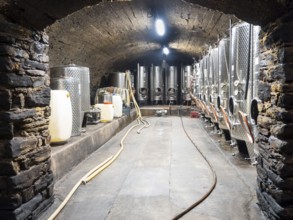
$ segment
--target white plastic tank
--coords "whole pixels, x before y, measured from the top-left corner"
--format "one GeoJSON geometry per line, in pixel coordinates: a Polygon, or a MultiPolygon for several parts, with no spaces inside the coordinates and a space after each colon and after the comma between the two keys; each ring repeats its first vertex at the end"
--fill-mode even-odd
{"type": "Polygon", "coordinates": [[[114,108],[114,117],[121,117],[122,115],[122,110],[123,104],[121,96],[117,94],[114,94],[112,98],[112,100],[114,108]]]}
{"type": "Polygon", "coordinates": [[[50,81],[50,86],[52,90],[65,90],[69,92],[70,96],[71,103],[72,109],[72,127],[71,136],[77,136],[81,135],[82,127],[81,114],[82,116],[81,107],[81,102],[80,89],[81,91],[80,80],[77,78],[69,77],[66,77],[62,78],[51,78],[50,81]]]}
{"type": "Polygon", "coordinates": [[[97,107],[101,110],[100,115],[100,121],[103,122],[111,122],[114,118],[114,109],[113,104],[96,104],[96,108],[97,107]]]}
{"type": "Polygon", "coordinates": [[[51,90],[51,101],[50,99],[51,114],[49,124],[49,130],[51,137],[51,143],[61,143],[65,142],[70,138],[72,129],[72,108],[71,104],[70,95],[68,91],[64,90],[51,90]]]}

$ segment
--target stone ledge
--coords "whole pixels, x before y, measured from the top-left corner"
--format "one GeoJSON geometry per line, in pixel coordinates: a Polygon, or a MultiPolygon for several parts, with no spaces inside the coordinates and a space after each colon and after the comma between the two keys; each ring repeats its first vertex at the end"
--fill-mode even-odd
{"type": "Polygon", "coordinates": [[[69,141],[66,144],[52,147],[52,155],[51,153],[52,166],[51,168],[53,172],[54,176],[54,182],[60,179],[74,167],[88,156],[95,151],[110,139],[117,133],[133,121],[136,117],[136,112],[132,111],[129,116],[124,116],[120,118],[116,119],[109,123],[100,123],[96,125],[87,125],[86,132],[81,134],[81,136],[71,137],[69,141]]]}
{"type": "Polygon", "coordinates": [[[144,106],[140,108],[142,116],[155,116],[157,111],[160,110],[167,110],[167,115],[179,116],[180,115],[184,116],[188,116],[190,115],[191,107],[189,106],[171,105],[172,106],[166,105],[159,105],[155,106],[144,106]]]}

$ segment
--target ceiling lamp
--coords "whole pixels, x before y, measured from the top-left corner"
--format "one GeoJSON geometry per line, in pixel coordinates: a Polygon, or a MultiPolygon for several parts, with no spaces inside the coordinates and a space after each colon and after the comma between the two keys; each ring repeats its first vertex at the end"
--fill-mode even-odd
{"type": "Polygon", "coordinates": [[[168,47],[164,47],[163,49],[163,53],[164,55],[168,55],[170,52],[169,48],[168,47]]]}
{"type": "Polygon", "coordinates": [[[155,21],[155,27],[156,31],[159,36],[163,36],[165,33],[165,24],[163,20],[159,18],[158,17],[155,21]]]}

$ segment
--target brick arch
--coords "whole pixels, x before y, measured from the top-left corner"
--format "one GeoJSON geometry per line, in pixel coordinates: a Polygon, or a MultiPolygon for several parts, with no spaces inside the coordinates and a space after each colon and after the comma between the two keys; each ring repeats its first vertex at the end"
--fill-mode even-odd
{"type": "Polygon", "coordinates": [[[165,38],[159,38],[156,34],[153,26],[154,16],[148,15],[149,6],[138,2],[116,2],[109,4],[101,4],[85,8],[68,16],[49,26],[46,30],[50,38],[50,48],[49,53],[51,66],[65,65],[69,63],[75,63],[81,65],[85,65],[91,68],[91,80],[94,84],[107,71],[114,69],[122,71],[125,66],[118,64],[129,63],[132,59],[133,63],[137,63],[140,56],[153,52],[161,55],[161,45],[168,45],[172,50],[178,54],[186,54],[192,57],[199,57],[202,51],[207,50],[207,46],[217,41],[217,37],[226,32],[229,28],[229,20],[238,21],[234,16],[226,15],[218,11],[212,10],[199,6],[191,6],[179,0],[172,1],[162,0],[159,5],[160,11],[160,15],[164,15],[167,27],[167,32],[165,38]]]}
{"type": "MultiPolygon", "coordinates": [[[[55,21],[65,17],[74,12],[80,10],[85,7],[99,4],[103,0],[65,0],[61,1],[57,0],[0,0],[0,13],[4,15],[7,19],[23,26],[36,29],[41,30],[55,22],[55,21]]],[[[251,1],[253,0],[246,1],[224,0],[185,0],[185,1],[229,14],[234,14],[241,19],[252,23],[264,25],[280,16],[289,10],[290,0],[263,0],[251,1]]],[[[115,0],[118,1],[126,1],[124,0],[115,0]]]]}
{"type": "Polygon", "coordinates": [[[245,1],[225,0],[183,0],[189,2],[193,4],[198,4],[205,7],[212,9],[221,11],[227,14],[233,14],[240,19],[245,21],[251,23],[259,25],[264,26],[270,22],[274,21],[277,18],[283,15],[290,10],[290,6],[291,2],[290,0],[249,0],[245,1]]]}

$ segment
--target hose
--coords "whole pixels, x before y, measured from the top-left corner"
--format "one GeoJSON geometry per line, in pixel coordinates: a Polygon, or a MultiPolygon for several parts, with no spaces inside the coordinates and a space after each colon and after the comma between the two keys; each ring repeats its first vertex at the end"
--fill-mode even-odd
{"type": "Polygon", "coordinates": [[[126,78],[128,85],[130,93],[132,99],[138,116],[137,119],[138,120],[143,124],[143,127],[142,127],[137,131],[138,135],[141,131],[141,130],[150,126],[150,123],[144,119],[143,119],[140,108],[139,107],[134,96],[131,86],[130,71],[126,71],[126,78]]]}
{"type": "Polygon", "coordinates": [[[204,159],[211,171],[213,179],[212,182],[212,184],[209,189],[201,198],[191,205],[186,209],[182,212],[176,215],[173,219],[174,220],[180,219],[181,218],[197,206],[205,200],[212,192],[214,190],[217,183],[217,176],[215,171],[213,167],[209,161],[204,155],[191,138],[188,134],[185,128],[183,121],[182,116],[180,116],[182,127],[186,135],[193,145],[204,159]]]}
{"type": "Polygon", "coordinates": [[[131,83],[129,73],[126,74],[128,83],[130,88],[129,90],[131,94],[138,116],[137,120],[137,124],[132,126],[126,133],[123,137],[120,142],[120,148],[118,152],[113,156],[111,156],[109,161],[102,166],[97,169],[92,173],[85,179],[83,181],[84,185],[85,184],[92,180],[92,179],[106,168],[115,161],[122,151],[124,147],[124,141],[128,135],[131,130],[141,124],[143,124],[143,126],[139,129],[138,129],[137,133],[140,134],[141,130],[150,126],[150,123],[148,122],[142,117],[140,109],[134,97],[134,95],[131,88],[131,83]]]}
{"type": "Polygon", "coordinates": [[[48,219],[48,220],[52,220],[55,219],[68,202],[74,193],[86,178],[98,169],[105,164],[110,160],[112,156],[110,157],[96,167],[91,170],[78,181],[69,193],[64,200],[54,212],[48,219]]]}
{"type": "Polygon", "coordinates": [[[122,138],[120,142],[120,148],[116,154],[111,156],[100,164],[91,170],[82,177],[75,185],[71,190],[64,200],[54,212],[48,219],[49,220],[54,220],[59,214],[66,205],[75,192],[79,187],[81,184],[85,184],[92,180],[95,177],[114,162],[118,157],[120,155],[124,148],[124,142],[131,130],[140,125],[143,124],[143,126],[137,130],[138,135],[141,131],[141,130],[150,126],[150,123],[144,119],[143,118],[139,107],[135,99],[131,86],[130,74],[131,73],[127,72],[126,76],[128,83],[130,94],[134,103],[135,108],[138,116],[137,117],[137,124],[136,124],[129,128],[125,134],[122,138]]]}

